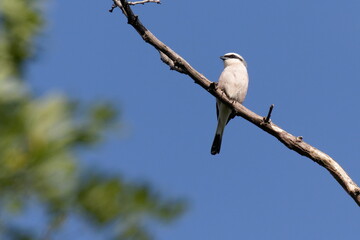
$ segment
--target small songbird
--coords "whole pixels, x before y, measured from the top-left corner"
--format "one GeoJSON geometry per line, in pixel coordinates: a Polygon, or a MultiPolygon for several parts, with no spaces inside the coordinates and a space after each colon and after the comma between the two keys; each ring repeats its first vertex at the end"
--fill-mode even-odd
{"type": "MultiPolygon", "coordinates": [[[[247,65],[244,59],[239,54],[233,53],[228,53],[223,56],[219,57],[223,60],[224,65],[224,69],[219,78],[218,83],[218,88],[224,91],[228,98],[237,102],[242,103],[246,96],[248,88],[248,78],[247,65]]],[[[223,133],[226,125],[235,115],[230,107],[223,103],[217,99],[216,106],[218,122],[216,131],[211,150],[212,155],[218,154],[220,151],[223,133]]]]}

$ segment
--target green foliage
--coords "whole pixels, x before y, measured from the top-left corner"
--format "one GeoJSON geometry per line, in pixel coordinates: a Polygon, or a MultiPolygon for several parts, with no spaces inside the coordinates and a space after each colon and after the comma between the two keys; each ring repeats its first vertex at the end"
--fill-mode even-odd
{"type": "Polygon", "coordinates": [[[42,25],[42,19],[39,10],[35,9],[35,0],[0,0],[0,64],[1,68],[0,79],[13,75],[17,75],[21,74],[23,70],[24,60],[32,56],[34,52],[34,37],[39,31],[42,25]]]}
{"type": "Polygon", "coordinates": [[[76,213],[90,227],[109,229],[112,225],[114,239],[146,240],[150,238],[145,227],[148,220],[170,221],[180,214],[185,206],[182,202],[166,200],[154,191],[150,186],[127,182],[118,177],[110,177],[96,171],[90,172],[80,166],[76,150],[80,148],[85,149],[95,144],[100,144],[104,131],[117,125],[118,113],[109,103],[96,103],[85,107],[62,95],[50,95],[43,97],[33,96],[24,81],[24,66],[35,52],[34,40],[41,29],[43,21],[40,12],[36,7],[39,1],[33,0],[0,0],[0,171],[0,212],[8,212],[2,220],[0,217],[0,239],[38,239],[40,236],[28,231],[25,226],[7,222],[8,216],[20,216],[29,206],[30,201],[34,201],[43,208],[48,215],[48,229],[42,229],[47,234],[43,238],[48,239],[60,229],[64,221],[76,213]]]}
{"type": "Polygon", "coordinates": [[[181,202],[173,201],[173,202],[165,200],[153,192],[149,186],[143,185],[131,184],[119,181],[115,178],[104,178],[103,176],[95,175],[87,176],[87,180],[81,187],[81,188],[78,200],[90,220],[91,219],[95,225],[107,224],[109,222],[116,221],[119,215],[126,220],[125,225],[130,227],[140,224],[144,214],[148,215],[163,221],[167,221],[170,220],[179,214],[183,209],[181,202]]]}

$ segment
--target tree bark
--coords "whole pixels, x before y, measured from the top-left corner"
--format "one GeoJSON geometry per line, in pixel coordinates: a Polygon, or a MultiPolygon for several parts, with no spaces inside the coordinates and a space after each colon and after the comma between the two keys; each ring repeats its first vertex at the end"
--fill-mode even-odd
{"type": "Polygon", "coordinates": [[[140,21],[138,17],[133,12],[126,0],[113,0],[114,4],[110,11],[117,7],[119,7],[127,18],[130,25],[137,31],[144,41],[148,43],[159,51],[161,60],[170,67],[171,70],[175,70],[179,72],[187,75],[193,79],[198,84],[214,96],[232,108],[238,116],[242,117],[255,125],[275,137],[288,148],[300,154],[309,158],[330,172],[330,173],[353,199],[360,207],[360,189],[357,185],[337,162],[325,153],[303,141],[301,137],[296,137],[282,129],[270,121],[270,116],[272,108],[269,112],[268,117],[265,118],[256,114],[239,103],[231,100],[217,87],[216,83],[210,81],[204,76],[197,71],[179,55],[153,35],[140,21]]]}

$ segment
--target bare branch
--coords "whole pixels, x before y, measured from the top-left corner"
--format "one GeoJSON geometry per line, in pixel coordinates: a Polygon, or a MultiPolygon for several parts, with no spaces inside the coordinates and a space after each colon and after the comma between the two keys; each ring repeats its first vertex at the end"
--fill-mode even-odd
{"type": "Polygon", "coordinates": [[[109,11],[110,12],[112,13],[115,8],[118,7],[119,7],[125,16],[128,17],[127,12],[125,11],[123,6],[120,0],[113,0],[114,3],[109,11]]]}
{"type": "Polygon", "coordinates": [[[272,108],[270,108],[267,119],[256,114],[239,103],[227,98],[226,94],[223,94],[222,90],[215,87],[217,85],[210,81],[204,76],[197,71],[179,55],[153,35],[149,30],[145,28],[131,9],[128,2],[125,0],[113,0],[116,5],[122,9],[129,22],[144,40],[159,51],[163,62],[170,66],[170,68],[179,72],[187,74],[190,77],[198,84],[208,91],[214,96],[229,106],[235,111],[237,115],[242,117],[268,133],[274,136],[288,148],[298,153],[311,159],[329,171],[330,173],[344,189],[355,201],[360,207],[360,189],[357,185],[337,162],[328,155],[303,141],[302,137],[295,137],[270,121],[271,112],[272,108]]]}
{"type": "Polygon", "coordinates": [[[151,2],[154,3],[161,4],[160,0],[142,0],[144,1],[129,2],[127,3],[130,5],[144,4],[147,3],[151,2]]]}

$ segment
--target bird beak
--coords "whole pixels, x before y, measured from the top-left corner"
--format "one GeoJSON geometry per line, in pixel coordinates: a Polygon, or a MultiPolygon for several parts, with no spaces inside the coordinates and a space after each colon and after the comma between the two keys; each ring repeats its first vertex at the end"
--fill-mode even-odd
{"type": "Polygon", "coordinates": [[[226,60],[226,57],[222,56],[220,56],[220,59],[225,60],[226,60]]]}

